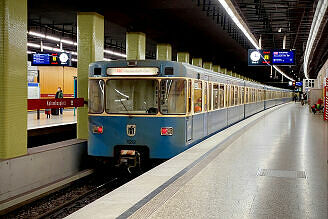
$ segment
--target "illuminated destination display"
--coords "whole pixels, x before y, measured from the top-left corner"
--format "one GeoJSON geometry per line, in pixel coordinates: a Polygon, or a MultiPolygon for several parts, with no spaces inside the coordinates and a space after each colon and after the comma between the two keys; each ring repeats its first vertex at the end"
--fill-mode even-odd
{"type": "Polygon", "coordinates": [[[108,68],[107,71],[107,75],[118,76],[142,76],[157,75],[158,73],[158,68],[108,68]]]}
{"type": "Polygon", "coordinates": [[[275,65],[295,65],[295,50],[283,50],[281,51],[273,51],[272,54],[272,63],[275,65]]]}
{"type": "Polygon", "coordinates": [[[36,54],[32,54],[32,66],[71,66],[71,54],[67,53],[34,53],[36,54]]]}

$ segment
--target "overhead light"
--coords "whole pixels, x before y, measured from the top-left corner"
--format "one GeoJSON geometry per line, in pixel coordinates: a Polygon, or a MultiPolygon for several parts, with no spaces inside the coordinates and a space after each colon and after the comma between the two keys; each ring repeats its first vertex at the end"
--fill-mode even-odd
{"type": "Polygon", "coordinates": [[[67,44],[74,45],[74,42],[73,41],[61,39],[61,42],[67,44]]]}
{"type": "Polygon", "coordinates": [[[31,31],[29,31],[28,34],[34,36],[42,38],[45,38],[45,35],[44,34],[31,31]]]}
{"type": "Polygon", "coordinates": [[[308,71],[309,57],[312,51],[314,42],[317,36],[318,31],[322,22],[322,20],[326,12],[328,4],[328,1],[326,0],[319,0],[316,9],[312,22],[310,31],[306,46],[304,57],[304,63],[303,61],[304,72],[306,79],[309,79],[308,71]]]}
{"type": "Polygon", "coordinates": [[[46,36],[46,40],[47,39],[59,42],[60,40],[61,39],[56,37],[50,36],[46,36]]]}
{"type": "Polygon", "coordinates": [[[282,28],[279,28],[278,31],[279,33],[282,32],[282,28]]]}
{"type": "Polygon", "coordinates": [[[42,47],[38,44],[32,43],[27,43],[27,46],[30,47],[36,48],[40,48],[42,47]]]}
{"type": "Polygon", "coordinates": [[[118,56],[126,58],[127,56],[128,55],[124,54],[112,51],[113,50],[104,50],[104,54],[105,53],[118,56]]]}
{"type": "Polygon", "coordinates": [[[77,59],[73,58],[72,57],[71,61],[75,62],[79,61],[77,59]]]}
{"type": "Polygon", "coordinates": [[[31,51],[27,51],[27,54],[34,54],[36,52],[31,51]]]}
{"type": "Polygon", "coordinates": [[[104,58],[102,59],[105,61],[112,61],[112,59],[104,58]]]}

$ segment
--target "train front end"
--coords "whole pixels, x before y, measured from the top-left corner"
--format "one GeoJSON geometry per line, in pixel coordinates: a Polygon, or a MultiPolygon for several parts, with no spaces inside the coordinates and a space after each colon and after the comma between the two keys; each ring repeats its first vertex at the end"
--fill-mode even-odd
{"type": "Polygon", "coordinates": [[[186,120],[185,116],[186,112],[186,91],[187,84],[185,79],[165,76],[165,67],[167,64],[157,62],[150,66],[144,61],[135,66],[128,66],[126,61],[119,61],[117,62],[98,62],[90,65],[89,90],[89,131],[88,154],[92,156],[110,158],[117,164],[124,164],[128,166],[135,166],[148,159],[167,159],[176,155],[186,149],[186,120]]]}

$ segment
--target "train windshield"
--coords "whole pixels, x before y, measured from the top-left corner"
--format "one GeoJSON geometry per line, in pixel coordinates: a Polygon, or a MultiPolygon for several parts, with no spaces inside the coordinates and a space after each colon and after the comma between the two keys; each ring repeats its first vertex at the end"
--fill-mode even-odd
{"type": "Polygon", "coordinates": [[[158,113],[158,81],[153,79],[111,79],[106,82],[106,113],[132,114],[153,114],[153,115],[158,113]]]}
{"type": "Polygon", "coordinates": [[[166,80],[161,80],[160,86],[161,90],[160,95],[160,109],[162,114],[185,114],[186,112],[186,95],[187,81],[183,79],[164,79],[166,80]]]}

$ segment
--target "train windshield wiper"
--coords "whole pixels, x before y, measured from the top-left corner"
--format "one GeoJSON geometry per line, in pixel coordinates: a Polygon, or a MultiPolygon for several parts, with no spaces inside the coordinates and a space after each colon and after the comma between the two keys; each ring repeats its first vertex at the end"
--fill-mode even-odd
{"type": "Polygon", "coordinates": [[[116,89],[112,88],[114,91],[124,97],[126,98],[124,99],[120,99],[118,100],[122,105],[126,111],[129,116],[130,114],[126,106],[124,105],[123,100],[125,101],[129,100],[129,96],[122,93],[116,89]]]}

